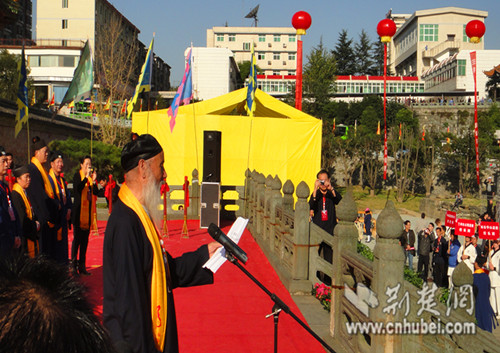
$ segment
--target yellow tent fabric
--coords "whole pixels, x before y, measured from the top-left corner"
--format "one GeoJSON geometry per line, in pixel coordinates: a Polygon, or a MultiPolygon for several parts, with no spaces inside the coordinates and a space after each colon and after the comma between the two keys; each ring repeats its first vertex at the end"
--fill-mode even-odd
{"type": "Polygon", "coordinates": [[[256,109],[254,118],[247,117],[244,108],[246,97],[246,87],[209,100],[179,107],[175,128],[171,133],[166,109],[146,112],[133,112],[132,131],[140,134],[149,133],[156,137],[164,149],[167,180],[170,185],[181,185],[186,174],[190,179],[193,169],[198,169],[200,180],[203,176],[203,131],[221,131],[221,185],[232,186],[244,185],[245,169],[256,170],[266,175],[278,175],[283,184],[288,178],[296,185],[304,179],[312,188],[318,170],[320,170],[322,125],[321,121],[282,102],[259,90],[256,91],[256,109]]]}

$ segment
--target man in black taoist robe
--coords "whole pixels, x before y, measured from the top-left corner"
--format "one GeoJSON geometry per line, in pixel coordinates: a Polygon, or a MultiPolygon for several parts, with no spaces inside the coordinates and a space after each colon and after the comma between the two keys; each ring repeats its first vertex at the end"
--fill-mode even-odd
{"type": "Polygon", "coordinates": [[[149,222],[156,212],[160,194],[159,187],[165,176],[163,168],[163,151],[157,141],[150,135],[141,135],[135,140],[127,144],[122,151],[122,166],[126,173],[126,181],[122,186],[118,199],[114,206],[106,228],[103,255],[103,321],[118,352],[178,352],[177,328],[174,301],[172,290],[177,287],[185,287],[213,283],[213,275],[211,271],[201,267],[221,244],[214,242],[202,246],[197,250],[173,259],[162,247],[156,230],[149,222]],[[163,325],[159,311],[157,317],[152,317],[151,311],[156,312],[156,303],[152,291],[159,279],[166,282],[166,291],[160,299],[166,295],[166,323],[163,350],[155,333],[156,326],[163,325]],[[156,274],[154,267],[159,258],[165,269],[164,279],[156,274]],[[163,256],[158,257],[158,248],[163,252],[163,256]]]}

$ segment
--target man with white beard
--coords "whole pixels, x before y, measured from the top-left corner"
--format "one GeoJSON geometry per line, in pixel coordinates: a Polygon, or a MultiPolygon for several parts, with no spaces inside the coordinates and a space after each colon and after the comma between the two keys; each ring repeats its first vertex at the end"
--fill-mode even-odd
{"type": "Polygon", "coordinates": [[[178,342],[175,309],[172,290],[177,287],[186,287],[213,283],[213,273],[209,270],[201,267],[213,255],[220,244],[213,242],[202,246],[196,251],[174,258],[167,252],[154,223],[155,217],[159,217],[158,206],[161,202],[160,186],[166,175],[163,167],[164,154],[161,146],[153,136],[145,134],[128,143],[123,149],[121,159],[126,181],[122,186],[108,222],[105,234],[103,256],[103,321],[118,352],[178,352],[178,342]]]}

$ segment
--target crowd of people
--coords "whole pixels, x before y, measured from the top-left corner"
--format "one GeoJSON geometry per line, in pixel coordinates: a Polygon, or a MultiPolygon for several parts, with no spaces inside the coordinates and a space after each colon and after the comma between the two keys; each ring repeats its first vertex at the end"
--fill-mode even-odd
{"type": "Polygon", "coordinates": [[[0,302],[0,346],[14,352],[78,351],[113,352],[178,352],[177,326],[172,290],[177,287],[186,287],[213,283],[213,272],[202,267],[221,245],[215,241],[204,245],[197,250],[175,258],[168,253],[154,223],[162,218],[157,209],[161,202],[160,188],[166,177],[162,148],[154,136],[134,134],[131,141],[122,149],[121,163],[126,181],[120,186],[102,177],[98,178],[90,156],[80,158],[80,167],[73,177],[72,196],[63,174],[64,158],[62,153],[49,150],[45,141],[37,137],[32,140],[33,155],[29,165],[12,166],[12,156],[0,146],[0,302]],[[90,275],[86,265],[86,255],[90,232],[95,218],[95,197],[101,194],[114,204],[106,228],[103,253],[103,328],[82,295],[82,289],[76,280],[80,275],[90,275]],[[69,250],[68,234],[72,227],[73,241],[69,250]],[[21,336],[29,336],[23,342],[21,336]],[[51,168],[44,169],[48,162],[51,168]]]}
{"type": "MultiPolygon", "coordinates": [[[[442,225],[441,220],[437,218],[434,223],[427,223],[423,212],[415,227],[415,231],[411,229],[411,222],[408,220],[404,222],[404,228],[399,240],[405,254],[405,264],[407,259],[409,268],[414,270],[412,259],[416,252],[418,256],[417,272],[424,282],[432,282],[439,287],[453,288],[452,275],[457,265],[462,262],[466,265],[473,275],[474,281],[474,292],[476,307],[476,318],[479,327],[491,332],[500,315],[500,240],[494,240],[490,243],[484,240],[479,245],[477,232],[471,236],[464,236],[462,244],[452,228],[442,225]]],[[[493,221],[494,207],[488,207],[487,212],[480,217],[478,223],[493,221]]],[[[492,205],[492,201],[488,199],[488,205],[492,205]]]]}
{"type": "MultiPolygon", "coordinates": [[[[473,274],[474,282],[474,295],[476,299],[476,317],[479,327],[491,332],[497,319],[500,318],[500,240],[494,240],[491,244],[491,250],[488,242],[484,241],[478,245],[478,234],[469,237],[465,237],[462,244],[452,228],[444,226],[439,218],[432,222],[427,222],[423,212],[413,228],[410,220],[406,220],[399,241],[409,268],[415,270],[413,259],[416,255],[418,259],[416,271],[424,282],[432,282],[438,287],[453,287],[452,278],[453,271],[460,262],[464,262],[473,274]]],[[[337,223],[336,214],[336,207],[343,197],[335,190],[331,183],[329,174],[326,170],[322,170],[318,173],[309,202],[310,210],[310,220],[332,236],[337,223]]],[[[364,214],[359,214],[354,223],[358,230],[358,243],[366,236],[366,243],[371,241],[374,223],[371,210],[366,208],[364,214]]],[[[494,195],[491,178],[485,179],[487,201],[487,211],[480,217],[479,222],[500,221],[500,208],[493,205],[492,199],[494,195]]],[[[333,261],[331,248],[322,243],[318,251],[319,256],[331,263],[333,261]]],[[[318,278],[328,284],[331,279],[322,273],[318,273],[318,278]]],[[[463,197],[457,193],[457,200],[462,203],[463,197]]]]}
{"type": "Polygon", "coordinates": [[[33,152],[29,165],[13,165],[13,155],[0,146],[0,256],[4,257],[17,254],[25,254],[32,258],[41,254],[66,267],[70,262],[74,275],[89,275],[85,262],[89,233],[92,225],[94,201],[93,195],[97,195],[98,191],[96,170],[91,167],[91,158],[87,155],[80,160],[80,169],[73,178],[73,196],[68,188],[68,184],[64,176],[64,155],[58,151],[49,151],[47,143],[38,137],[33,137],[31,148],[33,152]],[[74,236],[71,248],[71,257],[68,259],[68,231],[74,226],[74,236]]]}

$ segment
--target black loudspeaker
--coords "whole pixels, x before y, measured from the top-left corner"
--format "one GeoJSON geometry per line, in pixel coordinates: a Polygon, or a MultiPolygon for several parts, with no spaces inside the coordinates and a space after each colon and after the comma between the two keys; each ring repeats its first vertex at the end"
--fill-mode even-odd
{"type": "Polygon", "coordinates": [[[203,182],[213,182],[220,183],[221,177],[221,131],[204,131],[204,139],[203,162],[203,182]]]}

